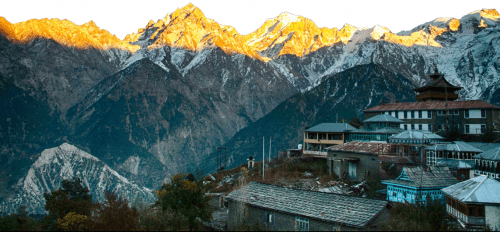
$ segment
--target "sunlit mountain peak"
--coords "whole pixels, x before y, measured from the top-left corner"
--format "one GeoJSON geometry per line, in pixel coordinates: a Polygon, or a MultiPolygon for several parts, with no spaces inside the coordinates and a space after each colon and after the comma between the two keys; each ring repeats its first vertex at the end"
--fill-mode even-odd
{"type": "Polygon", "coordinates": [[[193,51],[200,51],[206,48],[213,47],[218,47],[228,54],[232,54],[237,53],[244,54],[250,57],[263,60],[252,48],[242,43],[240,34],[233,27],[219,24],[211,19],[207,19],[200,9],[191,4],[189,4],[184,7],[177,10],[154,23],[150,22],[144,29],[139,29],[138,32],[127,35],[124,41],[135,44],[139,44],[145,46],[149,49],[154,49],[165,46],[178,47],[193,51]]]}
{"type": "Polygon", "coordinates": [[[138,47],[131,45],[120,40],[115,36],[106,31],[101,29],[92,21],[82,25],[77,25],[68,20],[52,19],[33,19],[23,22],[12,24],[3,18],[0,21],[0,26],[3,30],[2,33],[6,34],[8,39],[12,42],[26,44],[37,39],[48,39],[69,47],[84,49],[92,48],[101,50],[105,50],[113,48],[125,50],[131,52],[137,51],[138,47]]]}

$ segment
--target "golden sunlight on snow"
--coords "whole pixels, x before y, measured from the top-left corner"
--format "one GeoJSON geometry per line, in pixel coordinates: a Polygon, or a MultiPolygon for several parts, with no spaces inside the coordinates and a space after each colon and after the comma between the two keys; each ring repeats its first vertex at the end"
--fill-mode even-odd
{"type": "Polygon", "coordinates": [[[111,48],[115,48],[133,52],[139,49],[139,46],[131,45],[118,39],[118,38],[107,31],[101,29],[92,21],[82,25],[77,25],[68,20],[50,19],[44,19],[38,20],[34,19],[23,22],[12,24],[2,17],[0,20],[0,26],[7,36],[8,39],[15,43],[28,43],[34,39],[41,38],[50,39],[65,46],[83,49],[93,48],[102,50],[106,50],[111,48]]]}
{"type": "MultiPolygon", "coordinates": [[[[396,35],[386,28],[379,26],[369,29],[359,29],[346,23],[341,29],[318,28],[312,20],[288,13],[282,13],[278,17],[268,20],[257,30],[247,35],[241,35],[232,27],[219,24],[211,19],[207,19],[201,10],[191,3],[155,22],[150,20],[145,28],[141,28],[135,33],[127,35],[123,41],[108,32],[97,27],[93,21],[82,25],[77,25],[68,20],[50,19],[33,20],[12,24],[0,16],[0,33],[4,34],[9,40],[19,43],[28,43],[34,39],[41,38],[51,39],[66,46],[85,49],[89,48],[102,49],[118,48],[132,53],[140,49],[140,45],[134,44],[147,40],[148,49],[153,49],[165,46],[177,47],[193,51],[200,51],[209,47],[218,47],[228,54],[241,54],[264,61],[268,61],[282,55],[289,54],[301,57],[325,47],[337,44],[343,45],[348,43],[358,30],[362,35],[364,30],[371,30],[368,40],[375,42],[381,40],[410,47],[415,45],[442,47],[434,38],[448,31],[458,31],[460,27],[460,20],[451,18],[439,18],[427,24],[422,28],[405,36],[396,35]]],[[[488,27],[488,23],[499,20],[500,16],[496,10],[483,9],[469,14],[470,17],[479,17],[480,22],[479,27],[488,27]]]]}

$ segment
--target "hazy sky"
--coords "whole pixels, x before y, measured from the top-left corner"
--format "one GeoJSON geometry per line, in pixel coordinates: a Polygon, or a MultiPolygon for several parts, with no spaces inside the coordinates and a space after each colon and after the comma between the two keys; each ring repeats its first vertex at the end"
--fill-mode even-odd
{"type": "Polygon", "coordinates": [[[376,25],[385,26],[395,33],[404,30],[409,30],[418,25],[432,20],[439,17],[450,17],[459,18],[468,13],[485,8],[494,8],[500,11],[500,0],[469,0],[465,1],[453,0],[420,0],[416,1],[390,0],[348,0],[344,1],[330,0],[304,0],[300,1],[288,0],[255,0],[251,1],[233,0],[121,0],[3,0],[0,9],[0,15],[12,23],[20,22],[35,18],[52,18],[67,19],[77,24],[83,24],[92,20],[101,28],[109,31],[122,39],[128,34],[146,26],[149,20],[157,21],[162,18],[168,13],[174,12],[177,8],[181,8],[190,2],[202,10],[207,18],[214,19],[217,23],[234,26],[240,34],[247,34],[255,30],[263,24],[266,19],[275,17],[284,11],[306,17],[314,21],[318,27],[340,28],[346,23],[359,27],[372,27],[376,25]]]}

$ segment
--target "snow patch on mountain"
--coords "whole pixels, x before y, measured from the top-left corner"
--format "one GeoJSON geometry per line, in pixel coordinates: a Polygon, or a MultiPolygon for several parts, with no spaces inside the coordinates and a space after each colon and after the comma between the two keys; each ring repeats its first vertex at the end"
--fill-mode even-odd
{"type": "MultiPolygon", "coordinates": [[[[104,192],[107,190],[115,192],[120,196],[128,199],[130,203],[150,203],[154,201],[154,195],[152,191],[146,188],[137,185],[130,182],[97,158],[87,153],[68,143],[61,144],[61,146],[44,150],[39,157],[31,167],[28,172],[18,183],[18,193],[2,202],[0,206],[1,211],[6,213],[15,212],[20,205],[25,205],[30,212],[35,213],[46,213],[44,208],[45,202],[44,193],[51,192],[60,188],[62,180],[66,180],[75,177],[80,178],[93,196],[95,200],[104,202],[104,192]]],[[[130,163],[138,162],[135,158],[130,163]]]]}

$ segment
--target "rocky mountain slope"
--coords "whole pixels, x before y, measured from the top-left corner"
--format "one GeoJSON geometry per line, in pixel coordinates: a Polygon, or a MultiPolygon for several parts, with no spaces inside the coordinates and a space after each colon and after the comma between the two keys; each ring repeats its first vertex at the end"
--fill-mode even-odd
{"type": "Polygon", "coordinates": [[[88,188],[95,201],[105,202],[104,194],[106,190],[116,192],[120,196],[125,198],[133,204],[138,203],[148,204],[154,202],[154,195],[152,191],[144,187],[140,187],[126,179],[97,158],[67,143],[63,143],[62,145],[49,149],[44,150],[28,171],[26,175],[17,183],[19,190],[15,195],[7,199],[0,204],[0,208],[3,213],[7,213],[14,212],[21,205],[26,206],[28,211],[40,214],[44,214],[45,199],[43,194],[49,192],[59,189],[63,180],[75,177],[82,179],[84,186],[88,188]]]}
{"type": "MultiPolygon", "coordinates": [[[[379,104],[383,101],[392,102],[396,100],[407,101],[415,101],[415,94],[411,89],[415,86],[399,74],[376,64],[370,64],[357,66],[336,74],[326,76],[323,82],[308,92],[297,94],[283,102],[268,114],[237,133],[224,145],[227,149],[228,163],[228,168],[244,164],[250,155],[258,160],[262,160],[262,138],[265,137],[265,152],[267,160],[269,152],[269,141],[271,138],[271,153],[274,158],[280,151],[297,147],[297,144],[302,143],[304,129],[325,122],[342,122],[343,118],[346,123],[351,117],[362,115],[362,110],[379,104]]],[[[215,172],[217,154],[213,153],[205,163],[215,172]]]]}

